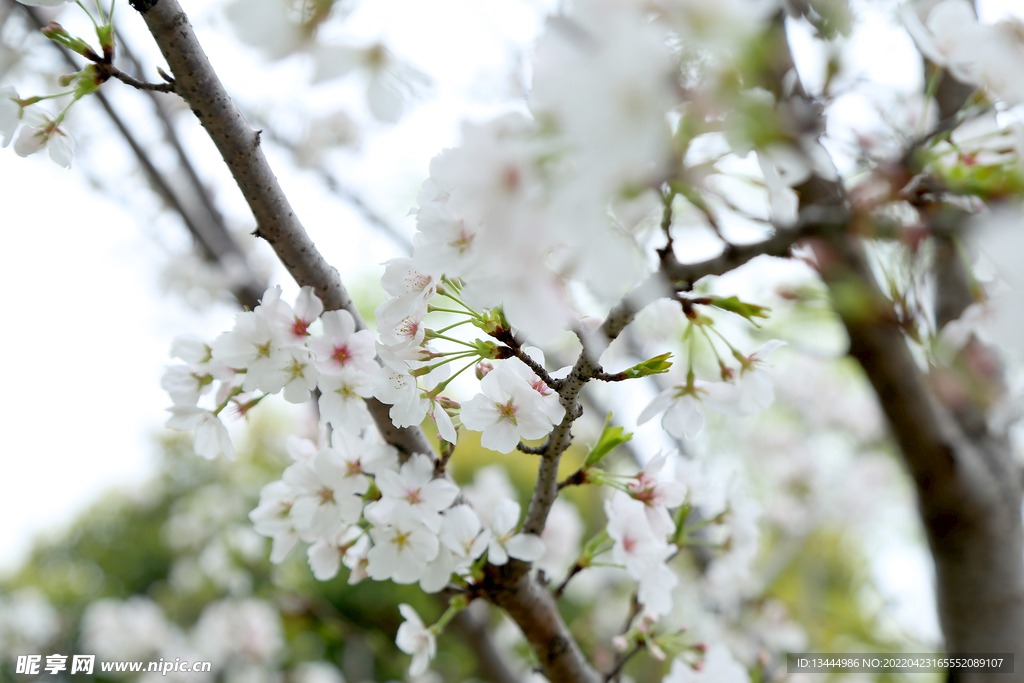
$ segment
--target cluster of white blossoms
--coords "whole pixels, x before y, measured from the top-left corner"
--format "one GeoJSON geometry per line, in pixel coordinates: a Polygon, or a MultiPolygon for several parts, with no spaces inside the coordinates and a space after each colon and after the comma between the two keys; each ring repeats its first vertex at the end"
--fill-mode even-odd
{"type": "Polygon", "coordinates": [[[669,507],[674,508],[685,500],[686,487],[676,480],[660,480],[658,475],[665,462],[665,456],[657,456],[628,485],[629,493],[617,490],[611,499],[604,504],[608,520],[607,533],[613,541],[612,556],[615,562],[625,567],[630,576],[638,582],[637,600],[647,613],[665,615],[670,613],[673,606],[672,591],[679,579],[666,563],[677,551],[677,546],[667,541],[677,529],[668,512],[669,507]]]}
{"type": "Polygon", "coordinates": [[[473,583],[472,567],[486,555],[486,562],[503,566],[510,557],[532,562],[544,554],[544,544],[536,535],[516,533],[520,518],[520,505],[511,499],[501,499],[481,516],[469,503],[457,502],[459,488],[447,478],[435,476],[434,460],[426,454],[415,454],[400,466],[396,449],[380,443],[372,429],[359,438],[340,430],[333,432],[331,447],[318,448],[312,442],[293,438],[289,442],[289,454],[296,461],[285,470],[280,481],[270,483],[261,491],[260,504],[250,515],[257,532],[273,539],[272,561],[281,563],[300,540],[310,544],[307,557],[317,580],[333,579],[342,564],[350,569],[349,583],[354,584],[368,577],[380,581],[389,579],[402,584],[418,583],[424,591],[434,593],[445,587],[455,576],[473,583]]]}
{"type": "Polygon", "coordinates": [[[227,430],[218,415],[230,404],[242,415],[267,395],[282,392],[286,400],[293,403],[306,402],[319,383],[321,391],[320,407],[323,420],[335,427],[359,428],[371,422],[361,396],[369,396],[368,382],[375,370],[373,335],[367,331],[356,331],[354,319],[347,311],[323,311],[323,304],[309,287],[302,288],[294,307],[281,300],[281,287],[270,287],[255,310],[239,313],[232,330],[219,335],[211,345],[193,336],[179,336],[173,342],[171,354],[185,362],[167,368],[161,384],[174,401],[167,427],[183,430],[196,429],[195,453],[211,459],[221,454],[232,459],[234,451],[227,430]],[[215,386],[215,408],[199,408],[199,399],[215,386]],[[320,333],[314,336],[309,328],[319,320],[320,333]]]}
{"type": "MultiPolygon", "coordinates": [[[[502,317],[496,312],[479,314],[465,303],[465,291],[459,281],[441,277],[438,272],[419,268],[413,259],[400,258],[387,262],[382,284],[388,298],[376,309],[379,339],[377,349],[384,366],[376,375],[372,393],[378,399],[392,406],[389,415],[393,423],[400,427],[419,425],[428,415],[435,421],[440,438],[452,444],[457,442],[457,430],[451,416],[457,416],[465,428],[480,432],[483,446],[504,453],[512,452],[522,439],[540,439],[564,418],[564,411],[557,394],[520,358],[507,358],[477,369],[481,380],[481,392],[463,406],[440,394],[454,377],[449,372],[448,363],[459,360],[468,362],[459,373],[483,358],[497,359],[498,347],[491,341],[471,343],[453,339],[427,328],[423,320],[431,308],[430,299],[440,294],[464,310],[454,312],[495,335],[501,336],[502,317]],[[451,353],[439,353],[430,343],[435,339],[453,341],[463,348],[451,353]],[[424,389],[419,386],[418,378],[423,378],[424,389]]],[[[543,352],[527,346],[522,351],[539,365],[544,366],[543,352]]]]}
{"type": "Polygon", "coordinates": [[[608,211],[622,193],[656,187],[667,176],[673,152],[668,114],[681,101],[666,30],[646,20],[643,8],[627,3],[596,2],[579,4],[572,13],[551,20],[539,43],[529,102],[533,118],[514,113],[480,125],[464,124],[461,145],[443,152],[431,162],[430,175],[418,198],[414,261],[422,271],[443,273],[464,283],[465,302],[482,309],[501,305],[511,324],[543,341],[580,316],[572,310],[566,279],[582,282],[604,301],[614,301],[650,271],[631,225],[625,225],[608,211]]]}

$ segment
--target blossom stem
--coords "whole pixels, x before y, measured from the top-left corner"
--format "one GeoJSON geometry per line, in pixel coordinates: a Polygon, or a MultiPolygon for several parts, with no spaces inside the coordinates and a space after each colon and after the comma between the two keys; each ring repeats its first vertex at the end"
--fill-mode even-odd
{"type": "Polygon", "coordinates": [[[50,125],[55,126],[53,127],[59,126],[72,106],[79,100],[81,96],[76,93],[74,99],[66,105],[63,109],[50,125]]]}
{"type": "Polygon", "coordinates": [[[450,354],[445,354],[445,358],[437,363],[420,368],[412,373],[415,377],[423,376],[444,365],[453,361],[470,357],[475,357],[473,362],[475,365],[477,353],[470,351],[461,351],[450,354]]]}
{"type": "Polygon", "coordinates": [[[695,348],[695,339],[694,326],[691,321],[688,328],[689,340],[688,367],[687,374],[687,386],[688,388],[693,386],[695,377],[694,366],[695,348]]]}
{"type": "Polygon", "coordinates": [[[94,27],[98,29],[99,25],[96,20],[86,7],[82,3],[80,0],[76,0],[76,4],[84,11],[89,18],[92,23],[93,23],[94,27]]]}
{"type": "Polygon", "coordinates": [[[18,103],[23,108],[44,100],[53,99],[75,94],[74,90],[48,95],[34,96],[25,100],[19,100],[12,98],[12,100],[18,103]],[[21,104],[24,102],[28,102],[28,104],[21,104]]]}
{"type": "Polygon", "coordinates": [[[446,380],[437,386],[426,395],[431,398],[435,397],[445,390],[448,384],[456,378],[460,374],[469,368],[476,365],[476,359],[459,370],[446,380]]]}
{"type": "Polygon", "coordinates": [[[465,609],[470,603],[465,595],[455,595],[449,602],[449,606],[434,625],[428,628],[435,635],[439,635],[458,613],[465,609]]]}
{"type": "Polygon", "coordinates": [[[573,577],[587,566],[581,564],[578,560],[573,566],[569,573],[553,593],[553,596],[557,599],[561,597],[568,584],[573,577]]]}
{"type": "MultiPolygon", "coordinates": [[[[459,315],[466,315],[466,311],[462,310],[445,308],[432,305],[428,306],[428,312],[446,312],[459,315]]],[[[476,318],[475,311],[472,317],[476,318]]]]}
{"type": "Polygon", "coordinates": [[[719,365],[723,380],[727,379],[728,376],[731,375],[731,370],[727,370],[727,366],[720,355],[716,346],[705,328],[707,326],[701,326],[700,329],[707,341],[709,346],[713,352],[719,365]]]}
{"type": "Polygon", "coordinates": [[[444,335],[439,332],[433,332],[428,336],[438,339],[442,339],[454,343],[466,346],[472,348],[477,348],[472,344],[465,341],[450,337],[444,335]]]}
{"type": "Polygon", "coordinates": [[[737,359],[743,359],[743,354],[734,346],[726,339],[724,335],[712,326],[711,326],[711,331],[715,333],[717,337],[723,341],[737,359]]]}
{"type": "Polygon", "coordinates": [[[224,401],[224,402],[217,406],[217,408],[211,413],[215,416],[218,416],[229,404],[234,397],[242,393],[242,389],[236,387],[224,401]]]}
{"type": "Polygon", "coordinates": [[[442,333],[452,329],[459,326],[472,322],[468,319],[453,324],[440,329],[435,332],[442,333]]]}
{"type": "Polygon", "coordinates": [[[715,549],[721,549],[725,547],[725,544],[708,539],[704,539],[697,537],[693,537],[687,534],[676,542],[679,546],[705,547],[715,549]]]}
{"type": "Polygon", "coordinates": [[[447,276],[442,276],[441,281],[446,285],[451,288],[457,293],[461,293],[463,287],[457,281],[453,280],[447,276]]]}
{"type": "Polygon", "coordinates": [[[457,292],[453,293],[451,292],[447,292],[443,295],[450,299],[458,304],[464,308],[474,317],[480,318],[480,316],[478,312],[460,299],[457,295],[457,292]]]}

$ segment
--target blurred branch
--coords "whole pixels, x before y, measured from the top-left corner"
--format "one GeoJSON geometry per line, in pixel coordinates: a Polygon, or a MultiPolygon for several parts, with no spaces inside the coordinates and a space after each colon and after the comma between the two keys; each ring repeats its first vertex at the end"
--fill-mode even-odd
{"type": "Polygon", "coordinates": [[[477,659],[477,674],[479,678],[490,683],[520,683],[520,677],[513,674],[511,668],[488,634],[488,626],[485,619],[479,618],[472,613],[472,608],[458,612],[451,625],[456,631],[460,639],[473,650],[477,659]]]}
{"type": "MultiPolygon", "coordinates": [[[[969,438],[929,389],[926,379],[906,342],[891,303],[881,292],[865,255],[864,247],[857,235],[831,233],[820,244],[818,266],[850,338],[849,354],[859,361],[878,396],[900,450],[916,484],[920,507],[936,566],[938,607],[947,652],[1013,652],[1024,656],[1024,536],[1021,517],[1022,482],[1020,469],[1004,434],[988,432],[969,438]]],[[[847,206],[842,185],[814,175],[797,189],[803,211],[812,206],[841,211],[847,206]]],[[[783,79],[796,75],[781,14],[772,25],[779,51],[770,67],[775,92],[781,97],[783,79]]],[[[1024,670],[1007,679],[1006,674],[971,674],[969,681],[1024,681],[1024,670]]],[[[789,98],[808,99],[798,81],[789,98]]],[[[858,218],[850,214],[847,220],[852,224],[858,218]]]]}
{"type": "MultiPolygon", "coordinates": [[[[211,213],[209,217],[194,217],[191,203],[180,197],[160,171],[153,164],[147,152],[101,90],[94,95],[106,114],[129,146],[150,182],[161,197],[180,217],[202,251],[206,260],[218,262],[224,267],[226,260],[245,264],[245,255],[229,234],[219,214],[211,213]]],[[[247,279],[232,288],[232,293],[242,306],[251,309],[257,305],[266,287],[247,267],[247,279]]],[[[168,139],[176,149],[183,167],[189,172],[197,188],[201,187],[188,158],[178,142],[168,121],[164,118],[168,135],[168,139]]],[[[33,26],[41,30],[47,24],[35,8],[19,4],[33,26]]],[[[76,71],[80,68],[67,50],[52,41],[47,41],[61,53],[65,62],[76,71]]],[[[158,95],[150,92],[151,96],[160,114],[158,95]]],[[[0,0],[4,6],[16,4],[11,0],[0,0]]]]}
{"type": "MultiPolygon", "coordinates": [[[[413,247],[411,240],[390,222],[378,213],[356,192],[348,187],[331,172],[321,164],[312,165],[296,164],[315,174],[329,191],[356,210],[364,219],[370,227],[376,230],[386,237],[405,254],[412,255],[413,247]]],[[[252,120],[261,127],[264,139],[279,145],[290,152],[294,158],[297,154],[294,144],[280,136],[273,126],[252,112],[246,112],[246,118],[252,120]]]]}

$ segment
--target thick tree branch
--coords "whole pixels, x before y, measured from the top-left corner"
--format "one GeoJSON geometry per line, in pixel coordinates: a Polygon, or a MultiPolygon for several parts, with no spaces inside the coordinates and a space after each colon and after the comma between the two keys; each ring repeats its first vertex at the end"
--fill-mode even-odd
{"type": "Polygon", "coordinates": [[[559,613],[556,601],[547,587],[539,582],[527,572],[502,571],[510,566],[499,568],[488,564],[488,571],[482,588],[493,602],[507,611],[520,628],[537,655],[543,674],[553,683],[600,683],[603,679],[589,664],[559,613]]]}
{"type": "MultiPolygon", "coordinates": [[[[365,329],[365,323],[344,286],[337,271],[326,262],[309,237],[291,206],[260,148],[259,135],[248,126],[224,88],[208,60],[177,0],[131,0],[130,4],[141,14],[175,77],[176,91],[186,102],[210,136],[232,174],[257,222],[256,234],[269,242],[298,285],[312,287],[323,302],[326,310],[346,310],[354,317],[358,329],[365,329]]],[[[389,408],[375,399],[369,399],[366,404],[385,439],[404,453],[432,453],[434,448],[419,427],[395,428],[388,415],[389,408]]]]}
{"type": "MultiPolygon", "coordinates": [[[[850,354],[859,361],[879,398],[895,438],[916,485],[922,515],[935,562],[939,613],[948,653],[1001,652],[1024,656],[1024,537],[1021,519],[1022,482],[1020,472],[1004,434],[977,433],[968,436],[933,394],[900,329],[891,303],[882,294],[866,259],[863,245],[855,235],[832,233],[819,249],[819,268],[850,338],[850,354]]],[[[844,208],[845,202],[841,185],[815,176],[797,188],[802,207],[844,208]]],[[[781,17],[774,23],[778,49],[775,79],[776,93],[784,77],[794,71],[781,17]]],[[[1013,675],[957,671],[957,681],[1024,681],[1024,667],[1018,667],[1013,675]]],[[[792,97],[805,97],[798,83],[792,97]]]]}

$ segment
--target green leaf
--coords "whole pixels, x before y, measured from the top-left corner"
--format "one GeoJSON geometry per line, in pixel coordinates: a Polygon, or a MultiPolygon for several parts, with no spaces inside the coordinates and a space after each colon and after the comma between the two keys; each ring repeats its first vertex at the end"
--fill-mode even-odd
{"type": "Polygon", "coordinates": [[[588,454],[581,469],[586,470],[592,467],[602,459],[617,446],[632,439],[633,434],[629,433],[623,434],[624,428],[620,426],[612,427],[610,424],[613,413],[609,413],[606,418],[604,429],[598,440],[588,454]]]}
{"type": "Polygon", "coordinates": [[[673,364],[667,360],[673,355],[670,353],[665,353],[642,362],[625,370],[621,374],[627,378],[632,379],[643,377],[655,374],[662,374],[668,371],[673,364]]]}
{"type": "Polygon", "coordinates": [[[710,305],[723,310],[737,314],[752,322],[754,317],[766,319],[770,316],[766,313],[772,309],[767,307],[748,303],[741,301],[737,296],[725,297],[721,297],[711,296],[710,305]]]}

